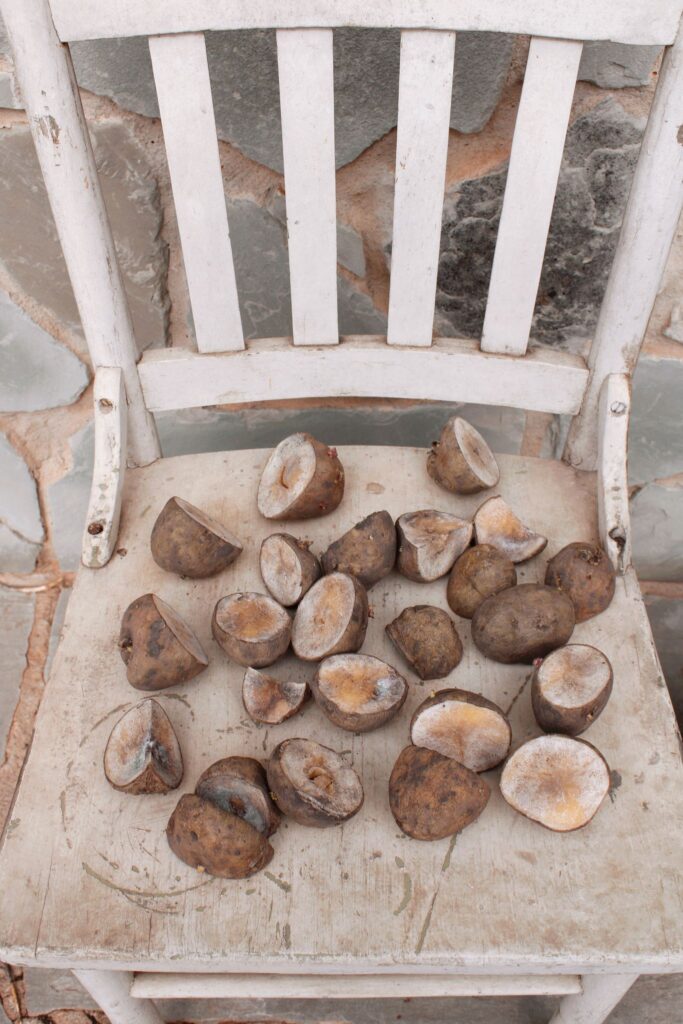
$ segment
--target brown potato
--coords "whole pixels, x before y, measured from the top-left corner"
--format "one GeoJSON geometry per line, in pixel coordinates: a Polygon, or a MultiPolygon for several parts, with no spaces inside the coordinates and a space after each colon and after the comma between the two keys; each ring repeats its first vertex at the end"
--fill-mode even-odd
{"type": "Polygon", "coordinates": [[[400,754],[393,768],[389,783],[389,800],[392,813],[400,829],[410,837],[426,841],[437,840],[461,831],[476,820],[484,809],[490,796],[489,786],[481,777],[456,761],[426,748],[407,746],[400,754]]]}
{"type": "Polygon", "coordinates": [[[471,619],[479,606],[485,599],[517,583],[517,575],[514,564],[502,551],[489,544],[478,544],[463,553],[455,563],[448,580],[447,591],[448,604],[455,613],[462,617],[471,619]]]}
{"type": "Polygon", "coordinates": [[[278,829],[281,817],[270,796],[265,769],[259,761],[251,757],[231,756],[217,761],[202,773],[195,788],[195,794],[202,799],[211,802],[225,811],[242,818],[260,833],[270,836],[278,829]]]}
{"type": "Polygon", "coordinates": [[[613,676],[611,664],[605,655],[596,648],[581,644],[570,644],[551,652],[535,669],[531,691],[533,709],[538,724],[547,732],[561,733],[573,736],[579,735],[600,715],[607,703],[612,690],[613,676]]]}
{"type": "Polygon", "coordinates": [[[327,574],[337,571],[355,576],[367,590],[390,573],[396,561],[397,538],[394,522],[386,510],[370,514],[329,546],[321,559],[323,571],[327,574]]]}
{"type": "Polygon", "coordinates": [[[152,698],[146,698],[128,710],[116,723],[110,735],[104,754],[104,769],[106,778],[115,789],[131,794],[165,793],[179,786],[183,776],[183,760],[180,746],[171,722],[161,705],[152,698]]]}
{"type": "Polygon", "coordinates": [[[406,680],[388,664],[375,657],[362,654],[339,654],[323,660],[310,687],[315,699],[329,719],[336,725],[346,730],[359,733],[374,730],[393,718],[404,704],[408,691],[406,680]]]}
{"type": "Polygon", "coordinates": [[[244,706],[251,719],[255,722],[272,725],[279,724],[290,718],[299,711],[309,696],[308,686],[305,682],[281,681],[252,668],[247,668],[243,681],[242,694],[244,706]]]}
{"type": "Polygon", "coordinates": [[[204,869],[209,875],[234,879],[247,878],[267,866],[273,855],[273,849],[265,835],[257,830],[243,818],[224,810],[218,805],[193,794],[185,794],[180,799],[168,822],[166,833],[169,846],[176,856],[191,867],[204,869]]]}
{"type": "Polygon", "coordinates": [[[207,667],[208,659],[193,631],[171,607],[154,594],[146,594],[130,603],[123,616],[119,639],[119,651],[126,667],[128,682],[138,690],[154,691],[189,681],[207,667]]]}
{"type": "Polygon", "coordinates": [[[610,787],[610,772],[603,756],[588,742],[561,735],[545,735],[526,742],[511,755],[502,772],[500,785],[503,798],[519,813],[553,831],[568,832],[584,827],[594,816],[608,794],[610,787]]]}
{"type": "Polygon", "coordinates": [[[262,543],[260,551],[260,572],[266,587],[273,598],[285,607],[296,605],[313,584],[321,575],[321,566],[316,556],[312,554],[305,543],[286,533],[271,534],[262,543]]]}
{"type": "Polygon", "coordinates": [[[472,638],[477,647],[492,660],[504,663],[530,663],[567,643],[573,631],[575,619],[573,603],[558,590],[539,584],[522,584],[502,591],[486,599],[475,612],[472,621],[472,638]]]}
{"type": "Polygon", "coordinates": [[[334,751],[312,740],[293,738],[282,741],[274,750],[268,763],[267,776],[271,792],[280,810],[299,824],[319,828],[334,826],[348,820],[360,810],[364,796],[361,782],[355,771],[345,764],[341,756],[334,751]]]}
{"type": "Polygon", "coordinates": [[[503,761],[509,752],[511,740],[511,730],[507,717],[499,706],[478,694],[460,689],[452,688],[439,691],[428,698],[416,709],[411,724],[411,741],[416,746],[433,750],[460,763],[470,770],[478,773],[493,769],[503,761]]]}
{"type": "Polygon", "coordinates": [[[307,433],[297,433],[283,440],[272,452],[263,471],[258,491],[257,502],[259,512],[267,519],[288,520],[305,519],[325,515],[337,508],[342,499],[344,491],[344,471],[336,450],[325,445],[307,433]]]}
{"type": "Polygon", "coordinates": [[[188,502],[178,497],[171,497],[158,515],[151,536],[151,550],[154,561],[163,569],[189,578],[202,578],[214,575],[228,567],[242,553],[243,547],[237,538],[219,523],[188,502]]]}
{"type": "Polygon", "coordinates": [[[427,605],[420,605],[407,608],[395,619],[385,627],[387,635],[419,677],[424,680],[446,677],[460,662],[463,655],[463,646],[452,619],[446,612],[439,608],[427,605]]]}
{"type": "Polygon", "coordinates": [[[439,441],[432,444],[432,449],[428,456],[427,471],[436,482],[452,493],[471,494],[494,486],[499,482],[500,473],[496,460],[487,443],[478,431],[464,419],[454,416],[448,420],[441,433],[439,441]]]}
{"type": "Polygon", "coordinates": [[[574,605],[577,622],[583,622],[597,615],[606,609],[611,602],[615,592],[615,572],[607,555],[599,545],[585,542],[574,542],[566,546],[548,562],[545,579],[547,585],[558,588],[569,597],[574,605]]]}
{"type": "Polygon", "coordinates": [[[297,609],[292,630],[292,644],[295,654],[304,661],[319,661],[333,654],[358,651],[365,638],[369,614],[367,594],[364,588],[355,577],[340,573],[333,573],[318,580],[303,598],[297,609]]]}
{"type": "Polygon", "coordinates": [[[541,552],[547,546],[547,538],[534,532],[524,525],[507,504],[500,496],[493,496],[485,501],[477,510],[474,517],[474,528],[477,545],[490,544],[497,548],[514,563],[524,562],[541,552]]]}
{"type": "Polygon", "coordinates": [[[448,573],[456,559],[469,545],[472,535],[472,523],[449,513],[432,510],[424,510],[402,515],[396,522],[399,541],[397,568],[401,574],[416,582],[431,582],[448,573]]]}
{"type": "Polygon", "coordinates": [[[213,636],[224,651],[231,659],[246,667],[260,668],[272,664],[288,649],[291,636],[291,619],[285,610],[273,599],[263,594],[249,592],[231,594],[220,599],[215,606],[212,621],[213,636]]]}

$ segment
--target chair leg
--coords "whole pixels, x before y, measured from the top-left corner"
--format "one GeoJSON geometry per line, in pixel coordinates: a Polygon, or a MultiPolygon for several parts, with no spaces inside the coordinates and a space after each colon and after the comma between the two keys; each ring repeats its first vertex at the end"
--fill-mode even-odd
{"type": "Polygon", "coordinates": [[[560,1006],[549,1024],[602,1024],[636,980],[639,975],[608,975],[583,975],[582,980],[583,992],[579,995],[569,995],[562,998],[560,1006]]]}
{"type": "Polygon", "coordinates": [[[100,1008],[105,1012],[112,1024],[165,1024],[152,999],[136,999],[129,994],[133,977],[132,973],[123,971],[89,970],[74,970],[73,974],[88,992],[100,1008]]]}

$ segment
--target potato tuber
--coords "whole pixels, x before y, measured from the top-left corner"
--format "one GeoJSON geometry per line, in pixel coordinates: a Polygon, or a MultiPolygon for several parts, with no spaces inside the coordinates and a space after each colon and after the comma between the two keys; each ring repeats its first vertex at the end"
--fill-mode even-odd
{"type": "Polygon", "coordinates": [[[585,542],[574,542],[566,546],[548,562],[545,579],[546,584],[557,588],[567,595],[574,605],[577,622],[582,622],[604,611],[611,602],[615,592],[615,572],[607,555],[599,545],[585,542]]]}
{"type": "Polygon", "coordinates": [[[575,621],[573,603],[557,589],[537,584],[522,584],[502,591],[488,598],[479,607],[472,618],[472,638],[477,647],[492,660],[504,663],[530,663],[568,642],[573,630],[575,621]]]}
{"type": "Polygon", "coordinates": [[[243,549],[239,540],[222,525],[188,502],[178,497],[171,497],[158,515],[151,534],[151,549],[154,560],[161,568],[185,577],[200,578],[212,576],[223,570],[238,558],[243,549]]]}
{"type": "Polygon", "coordinates": [[[119,639],[119,651],[126,667],[128,682],[138,690],[154,691],[189,681],[207,667],[208,659],[193,631],[171,607],[154,594],[146,594],[130,603],[123,616],[119,639]]]}
{"type": "Polygon", "coordinates": [[[547,538],[535,533],[525,526],[500,496],[495,496],[486,500],[477,510],[474,517],[474,528],[477,545],[490,544],[497,548],[514,563],[524,562],[541,552],[547,546],[547,538]]]}
{"type": "Polygon", "coordinates": [[[324,660],[320,665],[311,687],[315,699],[329,719],[337,726],[353,732],[366,732],[380,727],[396,715],[405,701],[408,691],[406,680],[389,665],[375,657],[362,654],[338,654],[324,660]]]}
{"type": "Polygon", "coordinates": [[[254,668],[247,668],[243,679],[242,696],[245,709],[254,722],[272,725],[279,724],[291,717],[299,711],[309,696],[306,682],[281,681],[254,668]]]}
{"type": "Polygon", "coordinates": [[[493,769],[503,761],[508,753],[511,741],[511,729],[506,715],[496,704],[473,692],[453,688],[439,691],[422,703],[415,711],[411,724],[411,740],[415,746],[428,748],[459,762],[472,771],[479,773],[493,769]]]}
{"type": "Polygon", "coordinates": [[[486,598],[517,584],[517,574],[513,563],[502,551],[490,544],[477,544],[464,552],[457,560],[452,568],[447,587],[447,601],[452,610],[461,617],[471,619],[479,606],[486,598]]]}
{"type": "Polygon", "coordinates": [[[333,654],[358,651],[364,641],[368,622],[368,603],[366,591],[354,577],[340,573],[333,573],[318,580],[304,597],[297,609],[292,630],[292,644],[295,654],[304,661],[318,661],[333,654]]]}
{"type": "Polygon", "coordinates": [[[217,805],[194,794],[185,794],[180,799],[168,823],[166,833],[169,846],[176,856],[191,867],[203,870],[212,876],[235,879],[247,878],[267,866],[273,855],[273,849],[264,834],[258,831],[243,818],[226,811],[217,805]]]}
{"type": "Polygon", "coordinates": [[[320,561],[309,551],[308,546],[287,533],[271,534],[262,543],[260,551],[260,571],[265,585],[272,597],[282,605],[288,607],[297,604],[321,574],[320,561]]]}
{"type": "Polygon", "coordinates": [[[602,652],[591,646],[580,644],[571,644],[553,651],[537,666],[533,677],[531,694],[534,713],[538,724],[547,732],[561,733],[573,736],[579,735],[600,715],[606,705],[612,690],[613,676],[611,664],[602,652]]]}
{"type": "Polygon", "coordinates": [[[321,558],[322,567],[325,574],[337,571],[355,576],[365,588],[369,589],[390,573],[395,564],[397,544],[396,528],[392,519],[387,511],[374,512],[358,523],[340,538],[331,544],[321,558]]]}
{"type": "Polygon", "coordinates": [[[104,754],[104,769],[107,780],[115,789],[131,794],[165,793],[179,786],[183,776],[183,760],[180,746],[171,722],[161,705],[152,698],[146,698],[128,710],[118,721],[111,732],[104,754]]]}
{"type": "Polygon", "coordinates": [[[419,605],[406,609],[395,619],[385,627],[387,635],[419,677],[424,680],[446,677],[460,662],[463,655],[463,647],[452,619],[446,612],[439,608],[427,605],[419,605]]]}
{"type": "Polygon", "coordinates": [[[431,582],[448,573],[456,559],[469,545],[472,535],[472,523],[448,513],[431,510],[424,510],[402,515],[396,522],[399,541],[397,568],[400,573],[415,582],[431,582]]]}
{"type": "Polygon", "coordinates": [[[344,471],[335,449],[328,447],[307,433],[297,433],[283,440],[270,455],[263,471],[258,490],[257,503],[259,512],[267,519],[286,520],[305,519],[324,515],[333,511],[341,502],[344,491],[344,471]]]}
{"type": "Polygon", "coordinates": [[[363,790],[361,782],[354,770],[346,764],[338,753],[312,740],[295,738],[282,741],[274,750],[268,763],[267,774],[270,789],[280,810],[299,824],[320,828],[337,825],[349,819],[359,811],[363,801],[363,790]]]}
{"type": "Polygon", "coordinates": [[[250,592],[232,594],[219,599],[215,607],[212,620],[212,630],[214,638],[231,659],[244,666],[259,668],[272,664],[288,649],[291,636],[291,619],[285,610],[273,599],[263,594],[250,592]]]}
{"type": "Polygon", "coordinates": [[[447,490],[454,493],[469,494],[493,487],[498,483],[500,475],[498,466],[494,456],[481,434],[464,419],[454,416],[449,419],[442,431],[438,442],[434,442],[427,461],[427,471],[434,480],[447,490]]]}
{"type": "Polygon", "coordinates": [[[270,796],[265,770],[262,764],[254,758],[241,756],[229,756],[214,763],[202,773],[195,788],[195,794],[228,812],[242,818],[259,832],[271,836],[280,825],[280,815],[270,796]]]}

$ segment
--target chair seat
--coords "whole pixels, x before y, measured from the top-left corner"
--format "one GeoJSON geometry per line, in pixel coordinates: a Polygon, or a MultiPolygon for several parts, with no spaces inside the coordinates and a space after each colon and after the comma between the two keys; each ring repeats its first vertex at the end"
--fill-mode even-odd
{"type": "MultiPolygon", "coordinates": [[[[104,569],[79,571],[59,647],[38,718],[34,740],[0,856],[0,956],[12,962],[173,970],[374,971],[631,971],[683,969],[682,879],[683,777],[677,729],[634,574],[621,578],[609,610],[576,628],[573,639],[600,647],[614,663],[615,684],[611,702],[586,735],[612,766],[612,794],[589,827],[567,835],[554,834],[516,814],[500,797],[497,772],[488,773],[493,793],[482,819],[452,840],[421,844],[400,834],[388,809],[387,782],[395,758],[408,740],[411,711],[433,690],[450,684],[478,691],[510,710],[514,745],[538,733],[530,707],[529,666],[503,666],[485,659],[471,643],[468,621],[457,620],[466,655],[447,681],[420,683],[385,637],[384,626],[409,604],[432,603],[447,609],[444,580],[420,586],[393,573],[370,592],[372,616],[364,649],[396,665],[411,683],[408,702],[397,720],[365,737],[343,732],[329,723],[314,704],[280,727],[258,727],[248,719],[241,702],[242,668],[229,663],[211,638],[210,617],[217,598],[237,590],[264,590],[257,567],[261,539],[281,526],[263,520],[256,511],[256,488],[266,453],[254,450],[167,459],[127,474],[118,552],[104,569]],[[310,736],[347,754],[362,777],[366,796],[362,811],[343,827],[314,831],[286,821],[272,841],[276,852],[268,870],[242,882],[213,879],[189,868],[170,853],[163,831],[180,792],[191,792],[201,771],[221,756],[244,753],[265,759],[278,740],[297,735],[310,736]],[[111,728],[126,708],[143,696],[128,685],[116,644],[122,612],[131,600],[151,589],[175,607],[196,631],[210,658],[209,668],[194,680],[157,695],[178,731],[187,770],[179,792],[137,798],[113,791],[104,779],[101,759],[111,728]],[[246,543],[241,559],[216,578],[191,582],[161,571],[151,559],[148,537],[158,512],[170,495],[181,495],[222,521],[246,543]]],[[[429,506],[471,516],[483,496],[455,497],[438,488],[426,474],[424,450],[352,447],[339,450],[347,475],[346,495],[339,509],[325,518],[283,527],[311,540],[316,551],[368,513],[385,507],[393,516],[429,506]]],[[[547,552],[519,568],[520,581],[542,580],[546,559],[571,540],[596,540],[595,476],[556,462],[504,455],[499,491],[529,525],[550,537],[547,552]]],[[[311,676],[315,666],[295,666],[294,671],[311,676]]]]}

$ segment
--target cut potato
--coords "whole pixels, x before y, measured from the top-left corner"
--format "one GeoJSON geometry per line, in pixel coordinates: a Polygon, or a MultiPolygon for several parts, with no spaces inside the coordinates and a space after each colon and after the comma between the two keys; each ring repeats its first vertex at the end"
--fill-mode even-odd
{"type": "Polygon", "coordinates": [[[272,725],[279,724],[291,717],[299,711],[308,697],[308,688],[306,682],[282,681],[252,668],[247,668],[243,681],[242,695],[245,708],[251,719],[256,722],[272,725]]]}
{"type": "Polygon", "coordinates": [[[611,694],[613,681],[612,667],[607,657],[599,650],[591,646],[580,644],[570,644],[551,652],[535,670],[532,685],[532,704],[537,723],[547,732],[562,733],[575,736],[585,731],[604,709],[611,694]]]}
{"type": "Polygon", "coordinates": [[[389,783],[389,798],[391,811],[401,830],[412,838],[425,841],[437,840],[459,832],[476,820],[484,809],[490,796],[489,786],[480,776],[456,761],[430,749],[408,746],[400,754],[393,768],[389,783]]]}
{"type": "Polygon", "coordinates": [[[502,591],[488,598],[479,607],[472,618],[472,638],[477,647],[490,659],[503,663],[530,663],[567,643],[573,631],[575,620],[573,603],[559,590],[539,584],[522,584],[502,591]]]}
{"type": "Polygon", "coordinates": [[[399,543],[397,570],[411,580],[418,582],[431,582],[448,573],[455,561],[469,545],[472,537],[472,523],[449,513],[432,510],[422,510],[417,512],[404,514],[396,521],[399,543]]]}
{"type": "Polygon", "coordinates": [[[165,793],[179,786],[183,776],[183,761],[180,745],[170,720],[158,702],[150,697],[141,701],[125,713],[115,725],[110,735],[104,754],[104,769],[107,780],[115,789],[131,794],[165,793]]]}
{"type": "Polygon", "coordinates": [[[524,525],[507,504],[499,495],[486,500],[477,510],[474,517],[474,527],[477,545],[490,544],[497,548],[514,563],[524,562],[541,552],[547,546],[547,538],[532,531],[524,525]]]}
{"type": "Polygon", "coordinates": [[[614,569],[605,551],[598,545],[585,542],[575,542],[566,546],[548,562],[545,579],[546,584],[558,588],[570,598],[574,604],[577,622],[583,622],[599,614],[609,606],[615,593],[616,578],[614,569]]]}
{"type": "Polygon", "coordinates": [[[212,576],[228,567],[243,551],[242,545],[234,535],[219,523],[188,502],[178,497],[171,497],[161,511],[154,525],[151,536],[151,550],[154,560],[161,568],[185,577],[200,578],[212,576]]]}
{"type": "Polygon", "coordinates": [[[513,808],[528,818],[554,831],[567,832],[582,828],[591,821],[610,790],[610,772],[604,757],[588,742],[561,735],[545,735],[526,742],[510,757],[503,770],[500,783],[502,796],[513,808]]]}
{"type": "Polygon", "coordinates": [[[291,636],[291,618],[276,601],[264,594],[248,592],[231,594],[220,599],[215,606],[212,621],[212,631],[215,639],[230,658],[243,666],[259,668],[272,664],[288,649],[291,636]]]}
{"type": "Polygon", "coordinates": [[[319,561],[310,551],[306,545],[287,533],[271,534],[262,543],[260,551],[260,572],[266,587],[273,598],[285,607],[296,605],[322,573],[319,561]]]}
{"type": "Polygon", "coordinates": [[[325,574],[337,571],[355,576],[367,590],[391,572],[396,560],[397,537],[395,525],[387,510],[373,513],[358,523],[335,542],[331,544],[321,558],[322,567],[325,574]]]}
{"type": "Polygon", "coordinates": [[[448,580],[447,593],[448,604],[455,613],[462,617],[471,619],[479,606],[485,599],[517,583],[517,575],[514,564],[502,551],[490,544],[478,544],[468,549],[459,557],[454,565],[448,580]]]}
{"type": "Polygon", "coordinates": [[[315,699],[329,719],[341,728],[355,732],[365,732],[378,728],[395,716],[404,704],[408,691],[406,680],[389,665],[375,657],[362,654],[339,654],[322,661],[311,687],[315,699]]]}
{"type": "Polygon", "coordinates": [[[176,856],[191,867],[202,870],[213,876],[235,879],[247,878],[267,866],[275,852],[264,833],[258,831],[243,818],[224,810],[219,806],[194,794],[185,794],[180,799],[168,823],[166,833],[169,846],[176,856]]]}
{"type": "Polygon", "coordinates": [[[318,661],[333,654],[358,651],[364,641],[368,622],[368,601],[366,591],[356,578],[342,573],[333,573],[318,580],[303,598],[297,609],[292,630],[292,644],[295,654],[304,661],[318,661]]]}
{"type": "Polygon", "coordinates": [[[505,759],[509,751],[511,740],[511,729],[506,715],[496,704],[473,692],[453,688],[439,691],[422,703],[415,712],[411,724],[411,740],[414,745],[433,750],[462,764],[470,770],[478,773],[493,769],[505,759]]]}
{"type": "Polygon", "coordinates": [[[195,795],[210,802],[227,812],[243,819],[259,832],[271,836],[279,826],[281,817],[270,796],[265,769],[259,761],[251,757],[231,756],[217,761],[202,773],[195,788],[195,795]]]}
{"type": "Polygon", "coordinates": [[[150,593],[138,598],[130,604],[123,615],[119,638],[119,651],[126,667],[128,682],[138,690],[154,691],[189,681],[207,667],[208,659],[193,631],[170,606],[155,595],[150,593]]]}
{"type": "Polygon", "coordinates": [[[320,828],[333,826],[348,820],[360,810],[364,796],[361,782],[355,771],[345,763],[338,753],[312,740],[294,738],[285,740],[275,748],[268,763],[267,776],[271,792],[280,810],[299,824],[320,828]]]}
{"type": "Polygon", "coordinates": [[[307,433],[297,433],[283,440],[270,455],[263,472],[258,489],[257,504],[259,512],[267,519],[286,520],[305,519],[325,515],[337,508],[342,499],[344,491],[344,471],[335,449],[325,445],[307,433]]]}
{"type": "Polygon", "coordinates": [[[463,655],[463,647],[454,624],[449,615],[440,608],[426,605],[419,605],[406,609],[395,619],[385,627],[387,635],[419,677],[423,680],[446,677],[460,662],[463,655]]]}
{"type": "Polygon", "coordinates": [[[430,476],[445,489],[453,493],[470,494],[495,486],[499,482],[500,473],[496,460],[487,443],[478,431],[464,419],[454,416],[449,419],[442,431],[438,442],[434,442],[427,461],[427,469],[430,476]]]}

